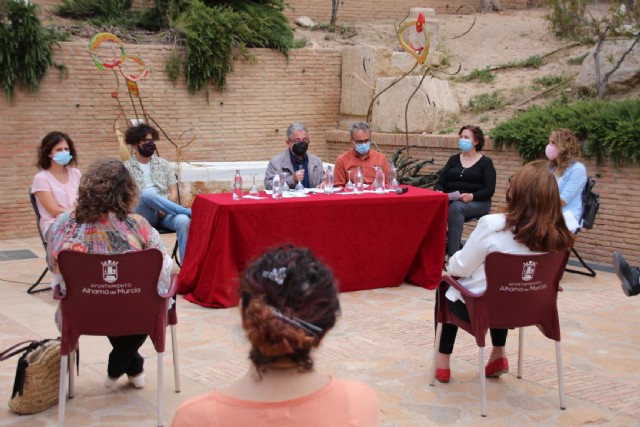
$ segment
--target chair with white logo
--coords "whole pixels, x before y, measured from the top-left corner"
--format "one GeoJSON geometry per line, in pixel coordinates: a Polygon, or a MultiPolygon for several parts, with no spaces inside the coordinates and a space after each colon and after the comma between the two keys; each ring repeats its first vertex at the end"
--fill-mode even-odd
{"type": "Polygon", "coordinates": [[[557,295],[559,291],[559,284],[569,255],[568,251],[534,255],[518,255],[493,252],[486,257],[485,266],[487,289],[483,294],[472,294],[453,277],[446,275],[442,277],[438,290],[436,319],[438,323],[434,351],[430,385],[435,385],[435,362],[440,342],[442,323],[454,324],[473,335],[479,348],[479,374],[481,386],[481,415],[486,416],[486,397],[484,363],[485,336],[489,328],[500,329],[519,328],[518,378],[522,377],[522,363],[524,327],[536,325],[546,337],[555,341],[560,405],[560,409],[565,409],[562,373],[562,356],[560,342],[560,327],[557,306],[557,295]],[[445,294],[450,285],[461,292],[470,317],[470,323],[461,319],[449,310],[445,294]]]}
{"type": "MultiPolygon", "coordinates": [[[[156,350],[158,358],[157,363],[158,386],[157,393],[158,404],[157,409],[158,426],[163,426],[163,358],[167,325],[176,323],[175,311],[168,315],[168,300],[175,294],[177,281],[173,279],[169,292],[163,295],[159,295],[157,285],[163,262],[162,252],[156,248],[121,254],[93,254],[64,250],[58,255],[59,268],[66,285],[66,294],[60,298],[61,316],[62,320],[59,410],[59,427],[64,425],[65,397],[66,392],[65,376],[68,367],[72,379],[74,365],[73,360],[69,361],[69,356],[75,347],[80,335],[121,336],[140,334],[148,334],[156,350]]],[[[177,349],[174,345],[173,359],[176,381],[176,392],[179,392],[177,356],[177,349]]],[[[69,388],[69,397],[74,397],[73,383],[70,379],[69,388]]]]}

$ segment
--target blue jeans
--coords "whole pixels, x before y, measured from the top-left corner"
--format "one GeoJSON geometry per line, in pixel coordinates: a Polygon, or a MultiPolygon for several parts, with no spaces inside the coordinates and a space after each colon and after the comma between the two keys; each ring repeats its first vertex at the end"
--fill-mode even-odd
{"type": "Polygon", "coordinates": [[[465,218],[467,219],[488,214],[491,208],[491,201],[471,201],[467,203],[457,200],[449,203],[448,217],[447,244],[447,255],[451,256],[460,249],[460,245],[465,218]]]}
{"type": "Polygon", "coordinates": [[[191,210],[190,208],[185,208],[161,196],[153,189],[144,189],[141,193],[139,203],[135,211],[146,219],[155,228],[164,228],[176,231],[181,262],[184,262],[184,257],[189,233],[191,210]],[[158,211],[166,212],[163,218],[157,216],[158,211]]]}

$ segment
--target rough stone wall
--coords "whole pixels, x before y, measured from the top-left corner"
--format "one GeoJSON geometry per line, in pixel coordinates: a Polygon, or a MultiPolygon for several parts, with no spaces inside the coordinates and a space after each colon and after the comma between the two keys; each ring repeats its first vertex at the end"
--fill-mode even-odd
{"type": "MultiPolygon", "coordinates": [[[[633,265],[640,265],[640,252],[638,241],[640,234],[640,168],[636,167],[614,168],[611,164],[604,164],[598,169],[594,162],[585,162],[588,174],[597,181],[594,191],[600,195],[600,209],[593,229],[580,231],[576,249],[587,262],[610,265],[612,251],[622,251],[633,265]],[[595,176],[599,170],[600,177],[595,176]]],[[[450,156],[459,152],[457,136],[419,135],[410,135],[411,156],[418,158],[435,158],[435,165],[424,169],[430,172],[439,170],[450,156]]],[[[497,187],[493,200],[492,213],[500,212],[505,206],[505,195],[508,179],[522,164],[520,156],[512,149],[493,148],[489,140],[485,146],[484,151],[493,161],[497,171],[497,187]]],[[[338,155],[350,148],[348,132],[335,130],[327,133],[327,161],[333,162],[338,155]]],[[[401,134],[374,134],[374,140],[389,160],[396,149],[405,145],[405,136],[401,134]]],[[[467,235],[472,229],[472,225],[466,225],[465,230],[467,235]]]]}
{"type": "MultiPolygon", "coordinates": [[[[338,127],[341,79],[341,51],[329,49],[291,51],[288,59],[279,53],[268,49],[251,50],[256,57],[255,65],[239,59],[224,91],[210,89],[208,103],[203,94],[189,95],[182,80],[174,87],[162,71],[171,48],[160,46],[127,46],[127,53],[139,55],[153,70],[147,79],[139,84],[145,109],[174,141],[184,143],[195,137],[195,141],[184,149],[184,159],[191,161],[221,161],[266,160],[285,148],[285,128],[293,121],[304,121],[310,129],[311,152],[326,158],[324,133],[338,127]]],[[[69,133],[77,146],[80,167],[82,171],[96,158],[106,156],[117,157],[119,152],[113,125],[120,112],[111,94],[117,89],[114,74],[108,70],[100,72],[92,62],[85,43],[65,43],[55,59],[69,68],[69,77],[63,80],[55,69],[50,70],[38,94],[28,94],[18,90],[13,105],[0,95],[0,180],[5,183],[0,190],[0,239],[36,236],[35,220],[28,197],[28,189],[36,171],[36,149],[45,134],[56,129],[69,133]]],[[[135,117],[124,83],[120,77],[119,98],[129,118],[135,117]]],[[[158,146],[160,154],[170,160],[176,160],[175,148],[163,137],[158,146]]],[[[119,127],[123,132],[126,128],[125,119],[119,119],[119,127]]]]}
{"type": "MultiPolygon", "coordinates": [[[[433,8],[438,14],[455,13],[462,5],[464,13],[470,13],[474,11],[480,11],[480,0],[458,0],[454,1],[446,0],[418,1],[414,0],[342,0],[338,13],[338,23],[345,24],[352,24],[358,22],[391,21],[401,21],[407,14],[411,7],[424,7],[433,8]]],[[[311,18],[317,23],[329,23],[331,15],[331,0],[288,0],[289,7],[285,11],[285,15],[291,19],[297,16],[305,15],[311,18]]],[[[531,6],[535,0],[500,0],[502,9],[525,9],[531,6]]],[[[31,0],[35,3],[46,7],[62,5],[62,0],[31,0]]],[[[151,4],[153,0],[134,0],[133,9],[140,10],[151,4]]]]}

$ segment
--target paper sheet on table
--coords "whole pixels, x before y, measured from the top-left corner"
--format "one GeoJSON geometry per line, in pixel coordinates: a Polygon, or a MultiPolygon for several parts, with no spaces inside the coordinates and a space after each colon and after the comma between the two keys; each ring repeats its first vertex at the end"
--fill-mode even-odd
{"type": "MultiPolygon", "coordinates": [[[[325,189],[323,188],[311,188],[310,187],[309,192],[314,193],[325,193],[325,189]]],[[[342,191],[342,187],[334,187],[332,192],[335,193],[342,191]]]]}
{"type": "Polygon", "coordinates": [[[262,196],[244,195],[243,198],[253,199],[258,200],[267,199],[267,197],[262,196]]]}
{"type": "Polygon", "coordinates": [[[288,191],[290,192],[283,192],[282,194],[283,198],[296,198],[309,197],[308,194],[303,193],[305,192],[288,191]]]}
{"type": "Polygon", "coordinates": [[[451,201],[455,201],[460,199],[461,193],[458,191],[454,191],[456,192],[447,193],[450,202],[451,201]]]}

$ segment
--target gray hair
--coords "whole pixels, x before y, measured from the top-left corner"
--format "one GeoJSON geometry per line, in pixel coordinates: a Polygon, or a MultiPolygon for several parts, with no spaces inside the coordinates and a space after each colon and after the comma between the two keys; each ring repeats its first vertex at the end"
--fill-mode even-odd
{"type": "Polygon", "coordinates": [[[353,122],[349,130],[351,138],[353,138],[353,135],[356,130],[369,131],[367,132],[371,133],[371,129],[370,125],[366,122],[359,121],[361,122],[353,122]]]}
{"type": "Polygon", "coordinates": [[[293,123],[287,128],[286,135],[287,139],[291,139],[293,132],[298,131],[303,131],[308,135],[309,132],[307,126],[301,123],[293,123]]]}

